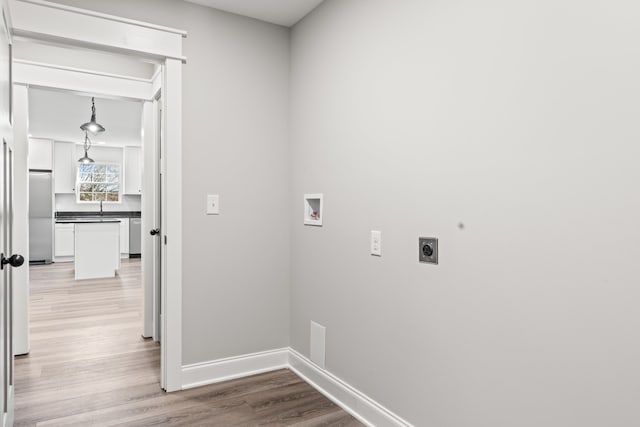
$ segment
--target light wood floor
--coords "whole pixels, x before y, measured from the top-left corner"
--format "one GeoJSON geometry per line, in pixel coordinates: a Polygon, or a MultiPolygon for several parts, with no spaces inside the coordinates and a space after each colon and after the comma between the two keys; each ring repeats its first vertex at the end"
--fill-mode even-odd
{"type": "Polygon", "coordinates": [[[30,329],[30,355],[16,357],[15,366],[16,399],[15,426],[166,425],[207,426],[358,426],[362,425],[287,369],[174,393],[165,393],[159,389],[159,345],[141,338],[142,294],[140,260],[124,260],[119,277],[109,279],[73,281],[73,263],[59,263],[46,266],[31,266],[30,329]]]}

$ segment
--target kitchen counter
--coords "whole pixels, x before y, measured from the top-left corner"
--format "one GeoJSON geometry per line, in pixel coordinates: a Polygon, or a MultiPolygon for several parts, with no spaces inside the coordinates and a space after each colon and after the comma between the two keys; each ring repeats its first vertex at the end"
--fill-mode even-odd
{"type": "Polygon", "coordinates": [[[99,218],[101,217],[93,218],[88,217],[86,218],[60,218],[56,219],[55,223],[120,223],[121,221],[120,219],[110,218],[99,218]]]}
{"type": "Polygon", "coordinates": [[[58,220],[74,219],[89,218],[107,218],[111,219],[116,218],[141,218],[141,211],[103,211],[103,214],[101,216],[99,210],[94,211],[57,211],[55,214],[55,219],[58,220]]]}

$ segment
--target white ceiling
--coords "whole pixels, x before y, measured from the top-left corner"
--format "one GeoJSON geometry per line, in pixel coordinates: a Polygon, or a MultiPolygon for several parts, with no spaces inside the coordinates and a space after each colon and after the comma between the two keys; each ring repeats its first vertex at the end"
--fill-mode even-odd
{"type": "Polygon", "coordinates": [[[318,6],[324,0],[184,0],[189,2],[245,16],[288,27],[292,26],[318,6]]]}
{"type": "MultiPolygon", "coordinates": [[[[78,127],[89,120],[91,115],[91,97],[78,95],[68,92],[29,88],[29,133],[31,137],[71,142],[79,144],[84,142],[84,132],[78,127]]],[[[142,110],[142,104],[138,102],[96,98],[96,105],[97,121],[105,127],[106,131],[91,138],[94,144],[122,146],[127,145],[141,146],[142,110]]]]}

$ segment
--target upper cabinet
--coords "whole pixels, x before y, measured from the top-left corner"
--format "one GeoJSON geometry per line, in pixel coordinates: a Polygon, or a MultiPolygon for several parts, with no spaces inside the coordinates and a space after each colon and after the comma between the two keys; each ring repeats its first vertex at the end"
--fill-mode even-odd
{"type": "Polygon", "coordinates": [[[141,147],[125,147],[124,157],[125,171],[125,175],[124,180],[125,184],[124,189],[124,194],[129,195],[140,195],[142,187],[142,162],[141,147]]]}
{"type": "Polygon", "coordinates": [[[74,143],[60,142],[56,142],[54,145],[54,183],[55,193],[75,193],[76,175],[77,161],[75,156],[76,154],[76,148],[74,143]]]}
{"type": "MultiPolygon", "coordinates": [[[[142,186],[142,154],[141,147],[129,147],[92,147],[88,155],[95,159],[96,163],[110,163],[125,164],[120,170],[124,173],[121,179],[121,194],[128,195],[140,195],[142,186]]],[[[54,183],[55,193],[62,194],[72,194],[76,192],[77,159],[82,155],[81,146],[68,142],[55,142],[53,150],[53,168],[48,167],[54,171],[54,183]]]]}
{"type": "Polygon", "coordinates": [[[36,170],[52,170],[52,157],[53,143],[51,140],[35,139],[31,139],[29,142],[28,165],[29,169],[36,170]]]}

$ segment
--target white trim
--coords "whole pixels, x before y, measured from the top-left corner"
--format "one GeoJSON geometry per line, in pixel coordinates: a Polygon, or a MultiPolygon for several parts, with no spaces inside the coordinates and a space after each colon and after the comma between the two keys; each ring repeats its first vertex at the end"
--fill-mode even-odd
{"type": "Polygon", "coordinates": [[[13,35],[66,46],[74,46],[149,58],[162,63],[167,58],[178,59],[186,63],[186,59],[182,54],[182,39],[186,36],[186,32],[167,31],[167,28],[116,17],[39,0],[9,0],[13,26],[13,35]]]}
{"type": "Polygon", "coordinates": [[[162,67],[160,66],[158,66],[149,80],[150,81],[153,83],[160,76],[162,71],[162,67]]]}
{"type": "Polygon", "coordinates": [[[88,10],[42,0],[17,0],[25,3],[29,3],[50,8],[76,13],[86,16],[96,17],[120,23],[123,23],[156,30],[182,35],[182,37],[187,37],[187,32],[183,30],[172,28],[135,20],[88,10]]]}
{"type": "Polygon", "coordinates": [[[182,385],[181,375],[182,357],[182,198],[183,191],[182,186],[182,64],[179,60],[167,58],[163,68],[163,115],[167,119],[163,121],[164,130],[162,142],[163,150],[163,203],[165,207],[162,214],[161,236],[163,240],[165,260],[163,264],[166,274],[163,274],[162,309],[161,341],[164,354],[165,377],[163,383],[166,391],[178,391],[182,385]]]}
{"type": "MultiPolygon", "coordinates": [[[[23,64],[38,67],[42,67],[55,70],[61,70],[86,74],[99,76],[146,83],[152,83],[153,78],[144,78],[108,73],[74,67],[65,66],[45,63],[33,61],[17,59],[13,59],[13,64],[23,64]]],[[[154,77],[158,74],[155,71],[154,77]]]]}
{"type": "Polygon", "coordinates": [[[154,87],[151,81],[129,77],[121,76],[47,64],[15,60],[13,65],[14,75],[14,84],[68,91],[107,97],[114,97],[137,100],[148,100],[152,99],[154,87]]]}
{"type": "Polygon", "coordinates": [[[329,372],[328,370],[320,368],[307,358],[290,347],[289,352],[289,368],[309,384],[346,411],[366,425],[374,427],[412,427],[411,424],[366,395],[329,372]]]}
{"type": "Polygon", "coordinates": [[[142,124],[143,133],[142,150],[142,164],[141,225],[142,230],[141,259],[143,278],[144,297],[143,308],[143,337],[148,338],[154,336],[154,276],[156,254],[154,249],[157,245],[159,237],[151,236],[148,231],[156,228],[154,217],[158,208],[156,190],[159,177],[156,169],[158,161],[157,150],[156,119],[154,115],[154,102],[147,101],[143,103],[142,124]]]}
{"type": "Polygon", "coordinates": [[[182,367],[182,374],[183,382],[182,389],[187,389],[215,383],[258,374],[275,370],[288,368],[289,352],[288,348],[274,350],[233,357],[225,358],[207,362],[187,365],[182,367]]]}
{"type": "Polygon", "coordinates": [[[182,367],[183,389],[187,389],[272,371],[285,368],[292,371],[306,382],[365,425],[373,427],[414,427],[409,423],[366,395],[326,370],[319,367],[307,358],[291,348],[284,348],[187,365],[182,367]]]}

